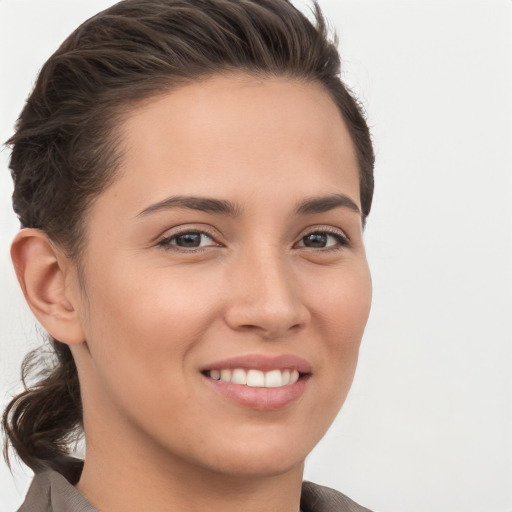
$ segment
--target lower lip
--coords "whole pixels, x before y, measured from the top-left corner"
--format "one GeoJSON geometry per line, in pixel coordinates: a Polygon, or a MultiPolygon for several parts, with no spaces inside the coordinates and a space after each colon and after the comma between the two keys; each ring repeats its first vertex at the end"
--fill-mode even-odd
{"type": "Polygon", "coordinates": [[[297,400],[304,394],[307,381],[309,377],[308,375],[303,375],[293,384],[274,388],[260,387],[254,387],[225,382],[220,380],[215,380],[205,376],[202,376],[212,388],[229,400],[247,408],[264,411],[272,411],[281,409],[289,405],[297,400]]]}

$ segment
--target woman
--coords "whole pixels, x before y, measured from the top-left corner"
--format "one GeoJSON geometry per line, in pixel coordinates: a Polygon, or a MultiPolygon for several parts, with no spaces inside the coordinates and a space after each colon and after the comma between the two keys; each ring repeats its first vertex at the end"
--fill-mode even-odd
{"type": "Polygon", "coordinates": [[[44,66],[12,137],[11,167],[15,183],[14,206],[23,227],[12,244],[12,258],[26,301],[51,338],[57,364],[44,372],[39,383],[12,400],[4,415],[4,428],[15,451],[37,474],[21,511],[240,510],[298,511],[365,510],[338,492],[302,482],[304,460],[335,418],[349,390],[371,301],[371,285],[361,232],[370,209],[373,189],[373,152],[367,126],[357,104],[339,79],[339,57],[317,6],[315,27],[286,0],[231,1],[219,0],[125,0],[89,20],[74,32],[44,66]],[[69,456],[69,441],[83,429],[87,445],[84,462],[69,456]]]}

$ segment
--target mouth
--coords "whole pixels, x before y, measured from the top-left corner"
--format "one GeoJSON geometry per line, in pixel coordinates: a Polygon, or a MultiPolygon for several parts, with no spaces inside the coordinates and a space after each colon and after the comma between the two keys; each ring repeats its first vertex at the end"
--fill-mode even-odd
{"type": "Polygon", "coordinates": [[[291,404],[300,398],[305,392],[308,381],[312,375],[311,367],[308,362],[301,358],[289,355],[274,357],[266,357],[258,355],[250,355],[217,362],[201,370],[205,382],[215,391],[230,402],[249,408],[262,411],[269,411],[281,409],[291,404]]]}
{"type": "Polygon", "coordinates": [[[238,368],[232,369],[227,368],[223,369],[206,370],[202,373],[207,377],[214,380],[257,388],[278,388],[295,384],[301,376],[300,372],[296,369],[276,369],[268,371],[264,371],[257,369],[248,369],[238,368]]]}

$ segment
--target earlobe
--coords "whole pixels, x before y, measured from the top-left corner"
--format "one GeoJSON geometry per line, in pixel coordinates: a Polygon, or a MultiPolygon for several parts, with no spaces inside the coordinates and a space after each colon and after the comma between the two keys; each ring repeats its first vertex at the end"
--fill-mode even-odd
{"type": "Polygon", "coordinates": [[[45,233],[40,230],[28,228],[24,228],[18,234],[11,245],[11,255],[17,277],[28,305],[41,324],[52,337],[64,343],[71,344],[77,344],[84,341],[84,335],[77,308],[79,304],[78,284],[76,282],[76,271],[70,260],[50,241],[45,233]],[[75,281],[75,285],[70,287],[70,281],[75,281]]]}

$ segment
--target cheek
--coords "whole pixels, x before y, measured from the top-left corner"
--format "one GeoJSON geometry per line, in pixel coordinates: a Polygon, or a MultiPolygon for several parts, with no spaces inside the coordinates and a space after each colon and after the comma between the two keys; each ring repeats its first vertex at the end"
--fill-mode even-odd
{"type": "Polygon", "coordinates": [[[326,381],[331,382],[330,386],[326,384],[327,393],[325,402],[323,406],[336,409],[341,406],[351,385],[356,367],[361,340],[367,322],[370,309],[372,292],[370,275],[368,267],[365,262],[352,268],[348,271],[329,280],[329,284],[318,291],[316,304],[318,305],[313,316],[317,323],[317,328],[323,343],[319,344],[320,361],[322,362],[321,373],[327,376],[326,381]]]}
{"type": "Polygon", "coordinates": [[[326,275],[322,282],[317,285],[312,294],[314,302],[312,306],[314,312],[313,317],[318,319],[319,328],[323,331],[324,336],[333,350],[342,349],[347,346],[356,345],[358,347],[367,322],[371,306],[372,290],[370,273],[365,259],[330,275],[326,275]]]}
{"type": "Polygon", "coordinates": [[[87,282],[88,312],[84,328],[91,355],[104,380],[108,380],[110,387],[117,380],[121,385],[122,375],[127,376],[128,386],[135,386],[134,382],[138,381],[139,385],[159,379],[169,381],[170,368],[178,369],[189,361],[184,355],[192,351],[215,317],[217,304],[206,279],[197,279],[192,283],[186,282],[169,269],[137,273],[133,268],[125,268],[119,263],[108,268],[116,269],[109,272],[90,269],[87,282]]]}
{"type": "Polygon", "coordinates": [[[187,274],[178,268],[166,267],[137,271],[137,265],[123,265],[118,262],[113,272],[91,272],[87,283],[90,290],[90,319],[94,319],[93,329],[102,327],[115,338],[117,330],[127,340],[136,337],[150,342],[152,336],[154,344],[162,337],[168,344],[183,337],[172,334],[187,332],[194,334],[194,328],[200,331],[202,318],[213,314],[215,298],[211,291],[212,287],[208,280],[194,275],[194,279],[186,279],[187,274]]]}
{"type": "Polygon", "coordinates": [[[190,355],[201,342],[204,334],[216,315],[215,300],[204,281],[198,280],[194,286],[180,280],[169,271],[147,273],[140,278],[129,279],[130,273],[118,265],[115,272],[90,272],[87,283],[89,302],[85,328],[89,354],[87,381],[89,387],[95,390],[95,400],[106,400],[104,409],[115,407],[123,417],[130,417],[134,423],[145,417],[153,417],[157,414],[170,419],[175,408],[186,410],[190,392],[189,380],[194,373],[191,369],[194,359],[190,355]]]}

